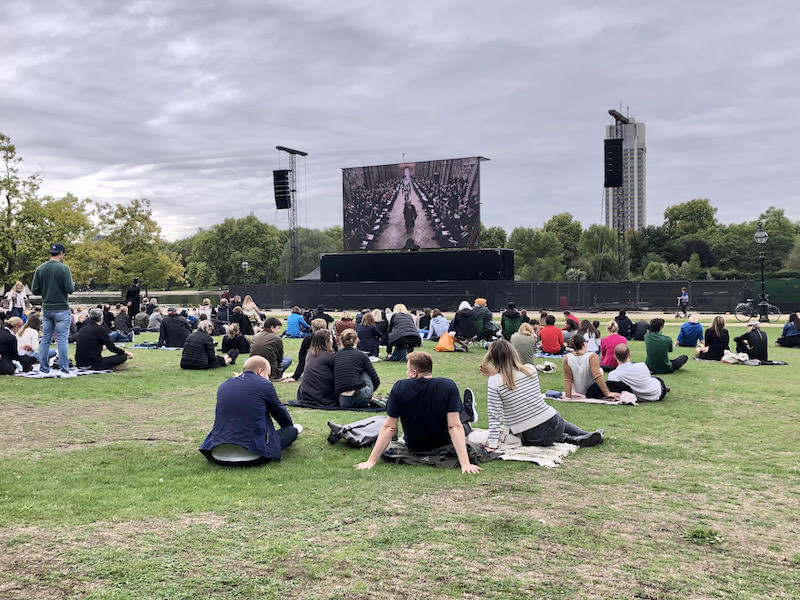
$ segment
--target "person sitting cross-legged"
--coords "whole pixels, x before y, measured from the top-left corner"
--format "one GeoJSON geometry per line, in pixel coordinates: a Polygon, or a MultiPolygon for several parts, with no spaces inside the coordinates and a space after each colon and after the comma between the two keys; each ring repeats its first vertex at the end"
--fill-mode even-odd
{"type": "Polygon", "coordinates": [[[77,335],[75,362],[78,367],[88,367],[94,370],[119,369],[129,358],[133,358],[133,354],[116,346],[111,340],[107,329],[102,325],[103,317],[102,309],[94,308],[89,311],[89,322],[83,326],[77,335]],[[115,355],[103,357],[102,352],[105,347],[115,355]]]}
{"type": "Polygon", "coordinates": [[[645,363],[635,363],[630,361],[630,350],[626,343],[620,343],[615,347],[614,352],[618,364],[617,368],[610,372],[608,376],[608,383],[617,382],[627,385],[639,401],[661,401],[670,390],[661,378],[651,376],[649,369],[645,363]]]}
{"type": "Polygon", "coordinates": [[[224,356],[216,356],[214,343],[211,333],[213,329],[212,323],[207,319],[200,322],[197,330],[188,336],[184,344],[180,364],[181,369],[196,370],[203,370],[221,367],[231,364],[235,364],[235,360],[239,353],[237,349],[232,349],[224,356]]]}
{"type": "Polygon", "coordinates": [[[585,447],[602,444],[604,429],[588,432],[564,420],[559,413],[545,402],[534,365],[521,363],[516,352],[509,342],[500,340],[492,343],[480,366],[481,373],[488,378],[487,409],[489,424],[489,435],[486,448],[495,449],[500,445],[501,426],[505,425],[512,433],[519,436],[524,446],[550,446],[559,441],[585,447]]]}
{"type": "Polygon", "coordinates": [[[238,323],[233,323],[228,326],[227,333],[223,336],[221,344],[221,351],[225,353],[232,349],[236,349],[241,354],[250,354],[250,342],[245,336],[240,333],[238,323]]]}
{"type": "Polygon", "coordinates": [[[699,322],[699,318],[697,314],[691,314],[687,323],[682,324],[675,343],[676,346],[695,348],[700,341],[701,347],[704,339],[703,329],[699,322]]]}
{"type": "MultiPolygon", "coordinates": [[[[358,469],[372,469],[397,433],[398,421],[402,422],[405,446],[412,453],[424,453],[449,448],[456,454],[462,473],[478,473],[483,469],[470,462],[466,441],[467,430],[470,422],[475,420],[474,406],[469,406],[472,416],[465,410],[456,383],[448,378],[433,378],[433,363],[431,355],[422,351],[415,351],[407,355],[407,378],[397,381],[390,392],[387,404],[387,418],[382,427],[368,460],[354,466],[358,469]]],[[[464,397],[474,398],[471,393],[464,397]]]]}
{"type": "Polygon", "coordinates": [[[339,406],[338,396],[335,392],[335,354],[332,333],[329,329],[323,328],[312,335],[309,349],[307,353],[303,379],[297,391],[297,400],[302,403],[318,406],[339,406]]]}
{"type": "Polygon", "coordinates": [[[270,376],[273,380],[280,379],[284,371],[291,365],[292,361],[291,357],[284,356],[284,348],[283,341],[279,334],[282,325],[280,320],[274,317],[268,317],[263,324],[263,330],[258,333],[252,338],[250,350],[251,356],[254,355],[262,356],[267,359],[270,364],[271,372],[270,376]]]}
{"type": "Polygon", "coordinates": [[[598,354],[588,351],[583,336],[578,333],[570,341],[570,345],[575,351],[564,356],[563,361],[565,396],[570,399],[574,393],[591,398],[617,398],[620,391],[631,391],[625,386],[614,385],[610,386],[604,381],[603,372],[600,367],[598,354]]]}
{"type": "Polygon", "coordinates": [[[291,338],[303,338],[311,335],[311,326],[304,320],[299,306],[293,306],[291,314],[288,315],[286,327],[285,336],[291,338]]]}
{"type": "Polygon", "coordinates": [[[338,397],[340,406],[359,408],[369,406],[374,391],[380,384],[380,379],[366,354],[356,349],[358,342],[358,337],[354,329],[347,329],[341,335],[342,348],[334,355],[334,366],[335,392],[338,397]]]}
{"type": "Polygon", "coordinates": [[[703,360],[710,360],[717,361],[721,360],[725,353],[725,351],[729,351],[729,333],[725,326],[725,322],[722,316],[717,315],[712,322],[712,326],[706,330],[704,341],[696,351],[696,358],[703,360]]]}
{"type": "Polygon", "coordinates": [[[300,425],[294,424],[288,411],[281,403],[270,380],[270,364],[263,356],[250,356],[243,365],[243,372],[224,381],[218,388],[214,426],[199,450],[210,462],[228,466],[252,466],[281,460],[283,451],[295,441],[302,430],[300,425]],[[272,419],[281,427],[276,429],[272,419]]]}
{"type": "Polygon", "coordinates": [[[158,346],[173,347],[183,347],[186,340],[192,332],[192,327],[188,320],[179,313],[176,306],[169,306],[167,316],[163,318],[159,331],[158,346]]]}
{"type": "Polygon", "coordinates": [[[745,334],[735,337],[733,341],[736,343],[736,353],[746,353],[750,359],[756,359],[762,361],[768,361],[767,337],[766,333],[761,330],[760,322],[752,319],[748,324],[748,330],[745,334]]]}
{"type": "Polygon", "coordinates": [[[555,326],[555,315],[547,315],[545,319],[546,326],[541,329],[539,333],[541,344],[541,351],[550,354],[563,354],[566,349],[564,344],[564,340],[562,330],[555,326]]]}
{"type": "Polygon", "coordinates": [[[673,343],[671,338],[661,333],[665,322],[663,318],[655,318],[650,321],[649,330],[644,337],[646,352],[646,364],[652,373],[658,374],[670,373],[679,369],[688,361],[688,356],[684,355],[677,356],[675,359],[670,360],[668,354],[673,348],[673,343]]]}
{"type": "Polygon", "coordinates": [[[782,332],[780,337],[776,339],[776,344],[785,347],[800,347],[800,319],[797,314],[793,312],[789,316],[787,323],[783,327],[782,332]]]}

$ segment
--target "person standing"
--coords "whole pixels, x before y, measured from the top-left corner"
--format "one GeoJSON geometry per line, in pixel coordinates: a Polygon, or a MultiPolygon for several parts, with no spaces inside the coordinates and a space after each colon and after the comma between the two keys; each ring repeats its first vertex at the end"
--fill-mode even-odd
{"type": "Polygon", "coordinates": [[[63,264],[66,249],[61,243],[53,243],[50,248],[50,260],[39,266],[34,273],[31,289],[32,293],[42,296],[42,313],[43,333],[39,348],[39,357],[49,356],[49,347],[55,331],[60,374],[51,374],[48,361],[40,362],[40,373],[46,377],[59,376],[63,378],[70,378],[78,376],[69,370],[68,339],[71,319],[68,301],[68,295],[74,292],[74,284],[69,267],[63,264]]]}
{"type": "Polygon", "coordinates": [[[139,286],[139,278],[135,277],[131,286],[127,289],[125,300],[129,315],[133,318],[140,311],[141,303],[141,289],[139,286]]]}
{"type": "Polygon", "coordinates": [[[30,306],[24,286],[21,281],[17,281],[13,287],[11,293],[12,304],[11,305],[11,312],[13,316],[16,316],[24,319],[25,310],[30,306]]]}
{"type": "MultiPolygon", "coordinates": [[[[686,287],[681,287],[681,294],[677,298],[679,310],[683,312],[683,316],[686,317],[687,315],[687,308],[689,304],[689,296],[688,291],[686,287]]],[[[680,317],[680,313],[676,313],[676,317],[680,317]]]]}
{"type": "Polygon", "coordinates": [[[417,214],[416,207],[406,198],[403,211],[406,230],[406,234],[411,234],[413,231],[417,214]]]}

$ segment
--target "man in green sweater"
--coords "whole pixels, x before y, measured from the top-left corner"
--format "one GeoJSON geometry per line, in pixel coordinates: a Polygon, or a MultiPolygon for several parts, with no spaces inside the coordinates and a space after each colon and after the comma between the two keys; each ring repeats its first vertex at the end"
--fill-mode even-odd
{"type": "Polygon", "coordinates": [[[54,377],[69,378],[77,376],[69,370],[68,339],[71,319],[67,295],[74,292],[74,285],[69,267],[63,264],[65,249],[62,244],[54,243],[50,248],[50,260],[39,266],[34,273],[31,289],[33,293],[42,296],[42,336],[39,349],[40,357],[47,357],[51,340],[55,331],[57,344],[59,369],[59,373],[51,373],[47,359],[40,363],[40,373],[45,377],[54,377]]]}
{"type": "Polygon", "coordinates": [[[670,360],[668,354],[673,348],[673,343],[671,338],[661,333],[665,323],[664,319],[659,318],[655,318],[650,321],[649,330],[644,337],[646,352],[646,364],[650,371],[655,374],[661,374],[670,373],[681,368],[688,360],[688,356],[684,355],[677,356],[675,359],[670,360]]]}

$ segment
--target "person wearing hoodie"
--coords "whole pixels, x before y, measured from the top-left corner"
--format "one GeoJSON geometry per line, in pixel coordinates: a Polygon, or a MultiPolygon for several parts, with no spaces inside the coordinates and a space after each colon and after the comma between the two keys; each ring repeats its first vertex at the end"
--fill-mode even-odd
{"type": "Polygon", "coordinates": [[[496,324],[494,323],[491,311],[488,308],[486,298],[476,298],[472,309],[476,323],[476,327],[479,339],[488,341],[493,339],[498,329],[496,324]],[[481,327],[477,327],[480,321],[482,324],[482,334],[481,327]]]}
{"type": "Polygon", "coordinates": [[[522,322],[522,317],[513,302],[509,302],[506,309],[502,314],[501,319],[501,328],[504,339],[509,340],[513,334],[517,332],[522,322]]]}
{"type": "Polygon", "coordinates": [[[454,340],[462,346],[465,350],[469,350],[469,342],[476,337],[475,316],[469,302],[462,300],[454,317],[450,324],[449,331],[454,332],[454,340]]]}
{"type": "Polygon", "coordinates": [[[632,321],[626,314],[626,310],[620,310],[618,316],[615,317],[615,320],[618,325],[618,334],[629,340],[632,339],[634,326],[632,321]]]}
{"type": "Polygon", "coordinates": [[[681,327],[674,346],[689,347],[693,348],[697,346],[698,341],[702,343],[704,340],[703,328],[699,323],[699,318],[697,314],[692,314],[689,318],[688,322],[684,323],[681,327]]]}
{"type": "Polygon", "coordinates": [[[434,308],[431,313],[431,317],[429,329],[426,339],[434,341],[438,341],[442,334],[446,333],[449,328],[449,323],[438,308],[434,308]]]}

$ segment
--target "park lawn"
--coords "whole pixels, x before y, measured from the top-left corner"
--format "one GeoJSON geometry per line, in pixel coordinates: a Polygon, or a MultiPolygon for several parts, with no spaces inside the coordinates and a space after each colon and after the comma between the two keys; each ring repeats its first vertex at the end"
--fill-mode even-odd
{"type": "MultiPolygon", "coordinates": [[[[213,423],[216,386],[237,367],[205,372],[181,372],[178,352],[134,349],[135,358],[125,372],[60,381],[3,377],[0,392],[0,444],[5,458],[0,477],[0,598],[285,598],[312,599],[423,598],[798,598],[800,587],[800,464],[799,350],[770,347],[770,358],[790,361],[790,366],[748,367],[690,361],[681,371],[663,377],[672,390],[664,402],[626,407],[551,402],[569,420],[587,429],[606,428],[605,444],[576,452],[555,469],[502,461],[489,462],[482,473],[470,477],[451,470],[378,464],[372,472],[352,469],[370,452],[327,443],[327,419],[349,423],[365,414],[290,409],[306,430],[278,463],[254,469],[225,469],[210,464],[196,451],[213,423]]],[[[486,382],[477,369],[483,351],[435,356],[435,372],[475,389],[481,416],[478,426],[486,427],[486,382]]],[[[384,396],[404,373],[405,364],[378,363],[384,396]]],[[[564,389],[560,365],[558,375],[540,375],[543,389],[564,389]]],[[[293,399],[298,384],[277,384],[280,398],[293,399]]],[[[643,342],[631,342],[635,361],[644,358],[643,342]]],[[[299,341],[286,340],[287,352],[296,359],[299,341]]],[[[674,337],[678,326],[669,325],[666,332],[674,337]]],[[[779,330],[766,329],[773,341],[779,330]]],[[[745,329],[733,325],[732,337],[745,329]]]]}

